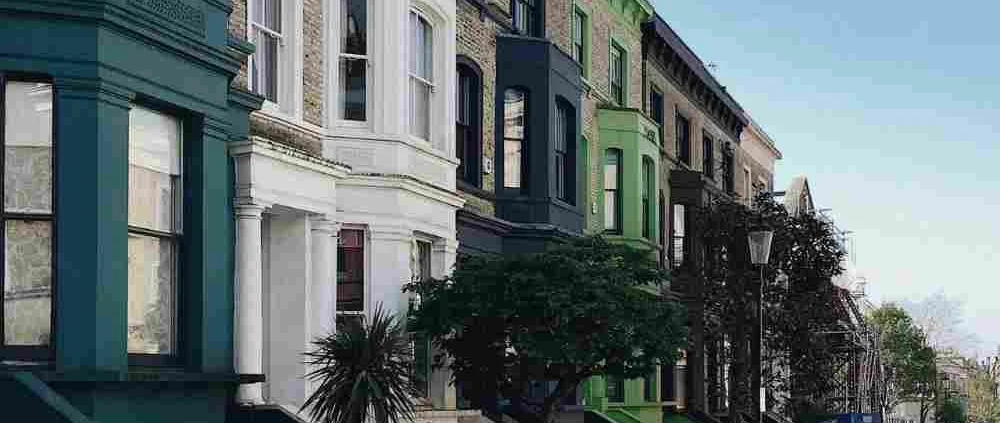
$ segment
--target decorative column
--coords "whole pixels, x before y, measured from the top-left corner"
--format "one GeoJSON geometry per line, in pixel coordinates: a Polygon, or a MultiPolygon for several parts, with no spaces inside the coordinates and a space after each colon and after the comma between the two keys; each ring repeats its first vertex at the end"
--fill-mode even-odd
{"type": "MultiPolygon", "coordinates": [[[[238,199],[235,210],[237,220],[236,231],[236,252],[235,327],[236,331],[235,360],[236,372],[242,374],[263,374],[263,326],[262,291],[262,254],[261,221],[265,206],[253,202],[249,199],[238,199]]],[[[240,385],[236,398],[239,403],[263,404],[261,383],[240,385]]]]}
{"type": "Polygon", "coordinates": [[[310,217],[311,235],[311,273],[308,299],[310,310],[310,341],[319,337],[331,334],[335,331],[336,298],[337,244],[340,226],[325,215],[318,215],[310,217]]]}
{"type": "MultiPolygon", "coordinates": [[[[457,394],[455,385],[451,383],[452,373],[450,369],[446,367],[432,370],[430,389],[431,398],[435,407],[446,409],[457,409],[457,394]]],[[[432,277],[441,278],[451,273],[457,257],[458,241],[454,239],[438,239],[432,246],[432,277]]],[[[436,355],[442,351],[435,349],[431,355],[436,355]]],[[[450,360],[449,356],[446,360],[450,360]]]]}

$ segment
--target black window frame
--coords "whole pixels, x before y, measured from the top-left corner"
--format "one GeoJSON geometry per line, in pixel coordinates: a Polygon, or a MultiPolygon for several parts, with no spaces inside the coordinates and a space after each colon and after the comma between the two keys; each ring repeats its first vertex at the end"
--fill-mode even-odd
{"type": "Polygon", "coordinates": [[[671,222],[670,251],[671,268],[683,268],[690,260],[690,238],[688,235],[690,231],[690,216],[688,204],[683,203],[672,203],[670,211],[671,222]],[[677,212],[679,206],[683,212],[680,222],[683,226],[683,231],[678,236],[677,225],[677,212]],[[678,257],[678,252],[680,252],[680,257],[678,257]]]}
{"type": "Polygon", "coordinates": [[[649,112],[653,121],[659,125],[658,129],[661,133],[660,140],[661,144],[664,137],[662,133],[664,125],[665,100],[662,91],[654,86],[650,89],[649,106],[649,112]]]}
{"type": "Polygon", "coordinates": [[[677,145],[677,158],[683,163],[690,166],[691,164],[691,121],[679,111],[675,111],[675,137],[677,145]]]}
{"type": "MultiPolygon", "coordinates": [[[[52,107],[52,113],[50,125],[52,143],[50,152],[51,158],[51,210],[47,215],[37,214],[7,213],[5,206],[0,207],[0,245],[5,245],[7,220],[47,221],[51,222],[50,259],[50,317],[49,340],[48,345],[6,345],[5,324],[6,312],[0,308],[0,360],[11,360],[35,362],[53,361],[55,357],[57,338],[57,322],[58,308],[56,302],[58,287],[57,254],[59,241],[56,218],[59,209],[58,198],[59,189],[58,182],[59,134],[57,129],[59,119],[58,88],[50,75],[34,73],[0,71],[0,147],[6,151],[6,90],[8,82],[45,83],[50,84],[52,107]]],[[[0,159],[0,176],[5,178],[6,166],[6,154],[1,154],[0,159]]],[[[6,277],[5,272],[0,272],[0,293],[5,292],[4,284],[6,277]]],[[[6,262],[6,247],[0,249],[0,263],[6,262]]],[[[0,183],[0,200],[4,199],[5,191],[0,183]]]]}
{"type": "MultiPolygon", "coordinates": [[[[190,143],[198,136],[194,132],[199,129],[194,115],[184,110],[140,94],[131,104],[137,106],[166,114],[176,119],[181,127],[180,153],[181,165],[180,192],[177,200],[182,202],[176,211],[180,213],[181,223],[179,232],[173,234],[155,230],[127,225],[127,232],[143,236],[152,236],[160,238],[174,237],[176,244],[175,253],[174,310],[174,352],[167,354],[130,353],[126,350],[129,367],[178,367],[184,363],[186,342],[185,337],[187,330],[185,315],[186,310],[183,301],[186,294],[187,251],[191,234],[192,198],[191,186],[188,182],[190,173],[194,168],[187,153],[194,147],[190,143]]],[[[131,189],[129,180],[125,184],[131,189]]]]}
{"type": "Polygon", "coordinates": [[[539,26],[540,4],[541,0],[511,0],[510,6],[513,30],[522,35],[535,37],[540,36],[539,26]]]}
{"type": "Polygon", "coordinates": [[[702,136],[702,147],[703,153],[702,162],[703,174],[710,179],[714,179],[715,175],[714,166],[714,140],[712,136],[706,132],[703,131],[702,136]]]}
{"type": "Polygon", "coordinates": [[[735,190],[735,172],[734,155],[732,151],[728,149],[724,149],[723,152],[723,191],[729,194],[733,194],[735,190]]]}
{"type": "Polygon", "coordinates": [[[456,154],[459,164],[456,169],[457,180],[479,189],[482,185],[482,113],[483,107],[481,70],[472,60],[460,55],[456,60],[456,154]],[[467,87],[463,85],[463,77],[468,82],[467,87]],[[468,92],[463,95],[463,88],[469,88],[468,92]],[[463,122],[463,117],[466,117],[467,122],[463,122]]]}
{"type": "Polygon", "coordinates": [[[505,190],[512,192],[526,192],[528,189],[529,178],[528,167],[528,147],[530,140],[530,130],[531,94],[529,90],[522,86],[511,86],[502,91],[503,95],[501,98],[502,103],[500,108],[501,116],[505,116],[506,112],[506,96],[508,91],[515,91],[523,94],[523,101],[522,124],[523,130],[521,139],[506,138],[506,119],[501,119],[500,130],[500,137],[502,142],[498,145],[502,164],[501,170],[506,168],[506,144],[507,140],[516,140],[520,142],[519,161],[519,166],[520,172],[518,186],[508,186],[506,169],[501,173],[502,175],[499,185],[505,190]]]}
{"type": "Polygon", "coordinates": [[[556,133],[553,144],[554,156],[554,167],[553,172],[555,176],[556,198],[570,205],[575,205],[576,195],[576,160],[575,156],[576,134],[576,119],[575,108],[565,99],[559,98],[556,102],[556,119],[554,123],[556,133]]]}

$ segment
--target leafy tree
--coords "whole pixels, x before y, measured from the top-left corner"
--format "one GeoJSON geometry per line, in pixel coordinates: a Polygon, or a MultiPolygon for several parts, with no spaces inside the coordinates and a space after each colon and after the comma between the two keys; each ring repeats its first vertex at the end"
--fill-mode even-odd
{"type": "Polygon", "coordinates": [[[924,334],[903,309],[892,303],[884,305],[870,313],[867,320],[879,333],[880,350],[885,367],[884,380],[879,384],[884,391],[880,397],[884,399],[881,408],[888,414],[899,402],[910,401],[919,402],[922,423],[930,412],[935,392],[936,388],[936,356],[932,348],[927,345],[924,334]]]}
{"type": "Polygon", "coordinates": [[[958,398],[957,398],[952,395],[945,395],[938,405],[935,416],[936,423],[967,423],[968,418],[962,405],[958,398]]]}
{"type": "Polygon", "coordinates": [[[367,322],[356,325],[348,325],[334,334],[319,338],[313,342],[315,348],[306,353],[306,362],[315,369],[307,375],[308,379],[318,383],[318,387],[303,405],[314,421],[325,423],[361,423],[372,417],[376,423],[402,423],[411,421],[414,414],[414,399],[417,393],[413,385],[411,368],[412,360],[410,340],[403,323],[378,305],[367,322]]]}
{"type": "Polygon", "coordinates": [[[1000,363],[995,359],[988,359],[982,363],[970,362],[966,367],[966,371],[969,377],[967,382],[968,400],[968,413],[969,421],[979,423],[1000,423],[1000,400],[997,396],[1000,378],[1000,363]]]}
{"type": "Polygon", "coordinates": [[[510,400],[513,407],[505,411],[521,423],[552,423],[556,417],[562,401],[570,397],[581,382],[595,375],[635,378],[650,375],[658,364],[675,362],[685,339],[684,312],[679,303],[658,294],[667,282],[667,276],[651,258],[648,251],[611,243],[600,237],[587,237],[533,255],[474,256],[461,258],[451,276],[444,280],[415,281],[404,288],[419,295],[419,305],[411,312],[413,328],[426,334],[441,352],[435,356],[435,366],[449,366],[466,397],[478,408],[495,411],[500,397],[510,400]],[[540,404],[530,404],[529,383],[539,381],[553,382],[555,386],[540,404]]]}
{"type": "Polygon", "coordinates": [[[822,410],[821,399],[832,390],[839,362],[836,350],[839,335],[831,335],[838,321],[845,316],[839,290],[830,280],[840,272],[844,255],[831,223],[812,214],[790,215],[785,208],[766,195],[760,195],[751,208],[726,200],[718,200],[695,211],[695,227],[705,248],[700,265],[681,269],[680,278],[693,274],[703,281],[705,312],[705,333],[728,333],[731,347],[727,353],[732,381],[729,400],[731,415],[740,410],[750,410],[757,392],[750,386],[757,363],[752,349],[735,347],[747,344],[757,324],[758,297],[763,289],[764,318],[765,368],[760,378],[770,395],[783,391],[788,396],[784,411],[801,419],[807,414],[822,410]],[[746,233],[757,227],[768,227],[774,231],[769,263],[761,270],[749,262],[746,233]]]}

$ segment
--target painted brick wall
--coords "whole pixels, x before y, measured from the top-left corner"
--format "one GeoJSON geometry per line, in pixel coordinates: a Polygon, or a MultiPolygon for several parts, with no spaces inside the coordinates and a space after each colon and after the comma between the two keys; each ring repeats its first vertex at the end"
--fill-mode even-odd
{"type": "Polygon", "coordinates": [[[303,0],[304,11],[303,18],[303,120],[318,126],[323,126],[323,77],[324,73],[323,26],[323,0],[303,0]]]}
{"type": "Polygon", "coordinates": [[[626,49],[628,62],[626,107],[642,109],[642,80],[641,31],[639,27],[626,22],[610,8],[608,0],[547,0],[546,5],[546,34],[556,46],[569,54],[572,50],[572,13],[574,5],[578,5],[589,15],[589,76],[585,79],[589,88],[582,101],[582,134],[587,139],[588,156],[589,193],[585,209],[586,232],[591,233],[603,231],[603,222],[594,209],[598,196],[603,194],[603,182],[600,178],[600,167],[603,163],[603,152],[599,147],[597,112],[599,105],[610,103],[610,53],[612,37],[626,49]]]}

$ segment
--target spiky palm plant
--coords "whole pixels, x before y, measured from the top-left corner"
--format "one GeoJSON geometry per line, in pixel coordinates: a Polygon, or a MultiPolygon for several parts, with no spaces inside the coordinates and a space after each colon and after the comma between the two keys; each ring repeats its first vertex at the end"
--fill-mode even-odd
{"type": "Polygon", "coordinates": [[[336,333],[313,340],[314,350],[306,353],[306,363],[314,367],[306,377],[319,385],[303,405],[303,409],[309,408],[309,415],[315,421],[326,423],[364,423],[372,416],[377,423],[403,423],[412,420],[414,412],[414,398],[417,394],[411,376],[412,352],[408,335],[403,323],[378,305],[366,323],[359,325],[351,325],[336,333]]]}

